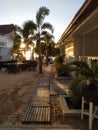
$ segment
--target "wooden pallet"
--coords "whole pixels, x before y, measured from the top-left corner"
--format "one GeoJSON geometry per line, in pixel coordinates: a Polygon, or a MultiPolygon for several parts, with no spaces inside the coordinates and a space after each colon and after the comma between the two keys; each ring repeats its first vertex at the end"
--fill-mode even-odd
{"type": "Polygon", "coordinates": [[[43,122],[50,122],[50,106],[28,106],[24,115],[22,122],[25,123],[29,123],[40,122],[38,123],[43,122]]]}

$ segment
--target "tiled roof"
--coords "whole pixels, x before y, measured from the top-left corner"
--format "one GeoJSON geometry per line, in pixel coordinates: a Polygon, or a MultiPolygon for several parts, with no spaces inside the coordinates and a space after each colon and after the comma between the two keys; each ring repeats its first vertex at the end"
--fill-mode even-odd
{"type": "Polygon", "coordinates": [[[13,32],[13,28],[14,29],[12,24],[8,24],[10,25],[0,25],[0,35],[4,35],[10,33],[12,30],[13,32]]]}

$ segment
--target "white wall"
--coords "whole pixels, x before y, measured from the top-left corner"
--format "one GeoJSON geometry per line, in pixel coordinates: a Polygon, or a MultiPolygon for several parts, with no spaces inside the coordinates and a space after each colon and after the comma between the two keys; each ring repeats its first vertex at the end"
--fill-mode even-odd
{"type": "Polygon", "coordinates": [[[9,36],[8,34],[4,36],[0,36],[0,61],[4,61],[12,59],[11,58],[10,51],[13,46],[13,41],[9,36]]]}

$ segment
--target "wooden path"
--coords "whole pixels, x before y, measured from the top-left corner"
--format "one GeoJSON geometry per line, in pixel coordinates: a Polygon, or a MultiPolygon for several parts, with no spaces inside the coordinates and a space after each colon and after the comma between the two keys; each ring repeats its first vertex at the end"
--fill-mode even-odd
{"type": "Polygon", "coordinates": [[[54,81],[55,80],[51,80],[50,84],[51,88],[51,89],[55,91],[55,96],[56,94],[59,95],[66,95],[65,91],[58,86],[54,81]]]}
{"type": "Polygon", "coordinates": [[[50,86],[49,80],[50,82],[49,78],[50,80],[50,75],[46,73],[47,74],[43,74],[39,81],[38,85],[37,85],[35,90],[32,93],[32,98],[31,96],[30,101],[25,111],[23,118],[22,123],[49,123],[50,121],[50,88],[49,84],[50,86]]]}
{"type": "Polygon", "coordinates": [[[50,97],[49,90],[44,88],[40,88],[35,91],[34,92],[32,98],[31,96],[30,102],[25,111],[25,112],[22,122],[25,123],[41,122],[50,122],[50,97]]]}

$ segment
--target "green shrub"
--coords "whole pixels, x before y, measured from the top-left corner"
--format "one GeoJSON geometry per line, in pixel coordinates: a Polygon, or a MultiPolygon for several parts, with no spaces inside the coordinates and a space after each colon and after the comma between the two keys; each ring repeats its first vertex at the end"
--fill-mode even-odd
{"type": "Polygon", "coordinates": [[[69,76],[68,71],[69,73],[68,69],[69,71],[68,66],[67,64],[58,64],[57,66],[56,64],[56,69],[58,77],[59,76],[69,76]]]}
{"type": "Polygon", "coordinates": [[[83,79],[75,78],[75,79],[71,81],[70,91],[69,96],[73,106],[75,107],[79,107],[80,109],[81,103],[81,96],[82,98],[80,88],[78,86],[81,82],[83,79]]]}
{"type": "Polygon", "coordinates": [[[62,64],[64,61],[64,56],[57,56],[55,59],[55,64],[57,65],[58,64],[62,64]]]}

